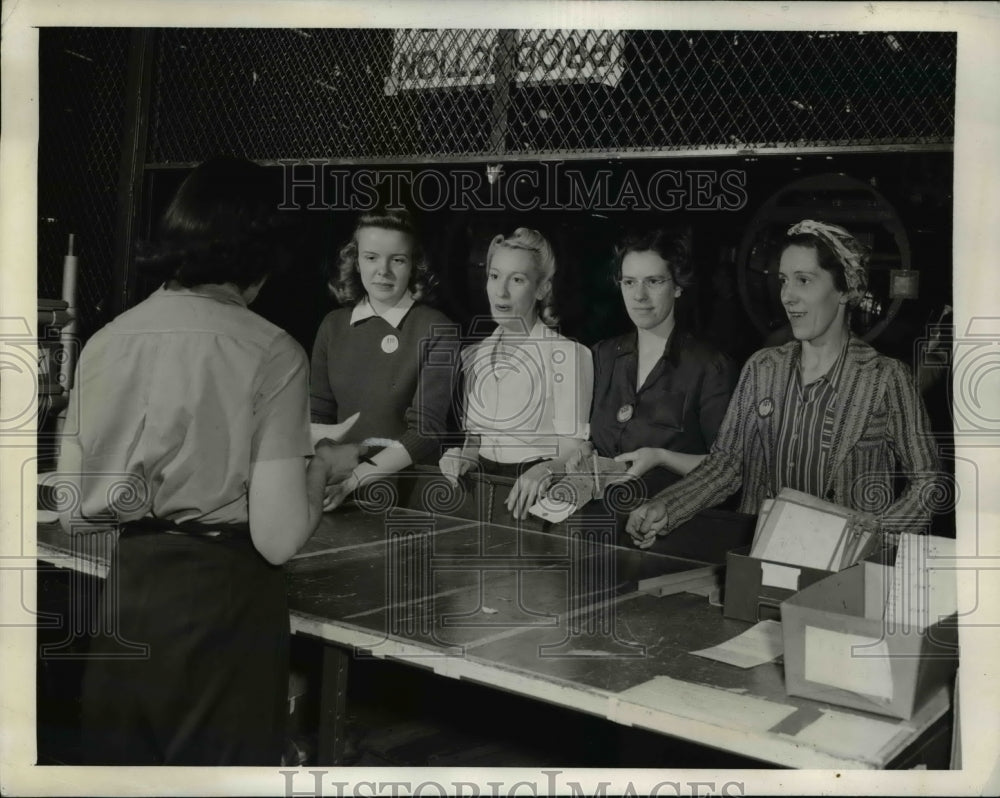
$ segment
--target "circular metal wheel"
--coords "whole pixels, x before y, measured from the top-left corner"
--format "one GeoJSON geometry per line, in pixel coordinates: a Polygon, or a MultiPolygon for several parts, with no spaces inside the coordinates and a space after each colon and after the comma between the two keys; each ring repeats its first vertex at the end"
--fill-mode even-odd
{"type": "Polygon", "coordinates": [[[911,255],[908,237],[899,217],[889,202],[868,183],[842,174],[826,174],[803,178],[788,184],[769,198],[755,215],[743,235],[738,258],[738,279],[740,295],[749,317],[771,345],[792,339],[781,303],[777,274],[778,244],[789,227],[805,218],[841,225],[871,248],[868,292],[857,312],[856,330],[867,341],[872,341],[886,329],[898,312],[903,300],[890,297],[891,269],[910,269],[911,255]]]}

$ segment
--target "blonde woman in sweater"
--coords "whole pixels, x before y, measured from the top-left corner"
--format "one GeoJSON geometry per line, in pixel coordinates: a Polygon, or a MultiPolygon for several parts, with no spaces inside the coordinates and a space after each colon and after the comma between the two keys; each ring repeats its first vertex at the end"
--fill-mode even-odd
{"type": "Polygon", "coordinates": [[[338,273],[329,286],[343,307],[328,314],[320,325],[312,351],[310,393],[312,422],[330,424],[342,422],[360,413],[343,442],[365,444],[369,455],[342,482],[328,487],[324,510],[333,510],[366,480],[395,473],[415,463],[435,463],[440,456],[439,437],[445,433],[459,346],[458,330],[446,316],[428,305],[435,280],[430,271],[412,219],[407,212],[382,210],[361,216],[350,241],[341,249],[338,273]]]}

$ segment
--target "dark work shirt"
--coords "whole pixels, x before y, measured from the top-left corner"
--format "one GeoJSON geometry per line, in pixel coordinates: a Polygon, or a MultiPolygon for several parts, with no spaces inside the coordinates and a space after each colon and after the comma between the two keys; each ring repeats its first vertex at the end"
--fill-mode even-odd
{"type": "MultiPolygon", "coordinates": [[[[645,447],[661,448],[691,454],[707,454],[724,417],[738,375],[733,362],[709,344],[698,340],[689,334],[675,330],[666,344],[664,353],[649,372],[642,386],[636,387],[638,362],[637,333],[633,331],[620,337],[599,342],[594,347],[595,382],[591,419],[591,438],[599,454],[610,457],[645,447]]],[[[662,467],[652,472],[667,472],[662,467]]]]}
{"type": "Polygon", "coordinates": [[[823,496],[828,456],[832,445],[839,379],[844,360],[844,351],[825,375],[807,385],[802,384],[801,361],[792,369],[786,390],[783,412],[777,437],[777,454],[775,461],[777,490],[787,487],[816,496],[823,496]]]}

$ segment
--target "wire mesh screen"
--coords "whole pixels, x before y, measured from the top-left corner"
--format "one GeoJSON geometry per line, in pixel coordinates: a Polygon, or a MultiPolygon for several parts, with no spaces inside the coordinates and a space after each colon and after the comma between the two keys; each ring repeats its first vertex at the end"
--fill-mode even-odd
{"type": "Polygon", "coordinates": [[[39,37],[40,118],[38,184],[38,292],[41,297],[58,298],[61,294],[62,266],[70,232],[75,234],[76,251],[80,258],[78,293],[82,329],[91,329],[98,320],[100,309],[108,306],[112,278],[119,163],[121,152],[129,35],[126,29],[94,28],[42,28],[39,37]]]}
{"type": "Polygon", "coordinates": [[[620,154],[652,152],[950,144],[953,138],[956,37],[953,33],[836,33],[700,31],[605,31],[172,29],[162,31],[154,80],[149,163],[195,162],[214,152],[229,151],[262,161],[303,158],[396,161],[433,157],[484,158],[500,155],[620,154]]]}

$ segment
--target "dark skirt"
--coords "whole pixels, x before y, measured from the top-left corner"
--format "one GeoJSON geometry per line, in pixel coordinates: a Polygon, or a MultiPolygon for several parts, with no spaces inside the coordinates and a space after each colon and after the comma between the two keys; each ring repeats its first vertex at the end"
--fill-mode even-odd
{"type": "Polygon", "coordinates": [[[275,766],[280,765],[287,711],[289,624],[284,569],[270,565],[254,548],[248,533],[215,537],[154,531],[123,531],[103,594],[101,610],[114,632],[94,639],[84,679],[82,730],[86,764],[145,765],[242,765],[275,766]]]}

